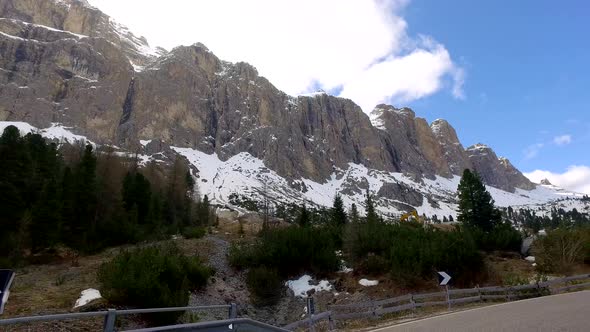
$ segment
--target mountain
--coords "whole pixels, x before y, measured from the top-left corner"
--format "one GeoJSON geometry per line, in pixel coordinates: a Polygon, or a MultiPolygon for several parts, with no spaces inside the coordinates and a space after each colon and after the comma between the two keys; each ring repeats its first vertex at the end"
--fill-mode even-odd
{"type": "Polygon", "coordinates": [[[170,51],[150,47],[145,38],[136,37],[127,29],[83,0],[0,0],[0,119],[3,123],[24,122],[37,128],[65,129],[98,143],[117,146],[126,151],[142,153],[145,159],[174,151],[186,157],[194,166],[201,193],[207,193],[219,203],[227,203],[230,194],[271,195],[274,199],[300,202],[305,199],[321,205],[330,205],[336,191],[342,192],[346,205],[356,203],[361,206],[367,189],[375,196],[379,210],[384,213],[399,213],[417,208],[420,213],[453,215],[456,205],[455,193],[460,175],[465,168],[475,169],[491,189],[499,205],[543,204],[564,197],[577,197],[574,193],[563,193],[558,189],[533,184],[506,159],[497,157],[491,148],[480,144],[464,149],[451,125],[443,119],[429,124],[410,109],[378,104],[368,116],[351,100],[331,96],[323,92],[294,97],[279,90],[247,63],[232,63],[221,60],[201,44],[177,47],[170,51]]]}

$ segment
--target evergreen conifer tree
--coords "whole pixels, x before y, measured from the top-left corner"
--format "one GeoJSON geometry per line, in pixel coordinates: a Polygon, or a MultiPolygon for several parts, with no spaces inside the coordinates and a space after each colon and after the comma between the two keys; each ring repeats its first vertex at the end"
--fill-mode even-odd
{"type": "Polygon", "coordinates": [[[375,210],[375,209],[372,197],[372,196],[367,188],[366,195],[366,199],[365,203],[366,207],[366,219],[368,223],[374,223],[379,222],[380,219],[375,210]]]}
{"type": "Polygon", "coordinates": [[[347,218],[346,211],[345,213],[342,197],[337,193],[334,199],[333,206],[330,211],[331,219],[332,223],[340,226],[346,224],[347,218]]]}
{"type": "Polygon", "coordinates": [[[501,212],[494,207],[494,202],[490,194],[486,189],[479,176],[467,169],[464,172],[458,187],[459,203],[459,210],[458,221],[468,226],[477,228],[485,232],[489,232],[493,230],[495,226],[501,222],[501,212]]]}
{"type": "Polygon", "coordinates": [[[357,207],[355,203],[353,203],[351,207],[350,217],[351,221],[351,222],[355,223],[359,222],[359,215],[357,207]]]}
{"type": "Polygon", "coordinates": [[[297,223],[302,227],[306,227],[309,226],[310,222],[310,217],[309,213],[305,204],[303,204],[300,209],[299,215],[297,219],[297,223]]]}

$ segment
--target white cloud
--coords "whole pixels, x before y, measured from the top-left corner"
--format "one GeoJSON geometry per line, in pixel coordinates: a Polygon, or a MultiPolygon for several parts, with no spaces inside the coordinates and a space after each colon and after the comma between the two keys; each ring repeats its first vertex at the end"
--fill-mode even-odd
{"type": "Polygon", "coordinates": [[[590,194],[590,167],[586,166],[571,166],[563,173],[555,173],[543,170],[538,170],[528,173],[524,173],[524,175],[534,182],[538,183],[544,179],[548,179],[553,184],[563,188],[583,193],[590,194]]]}
{"type": "Polygon", "coordinates": [[[572,136],[570,135],[561,135],[563,136],[558,136],[554,137],[553,141],[556,145],[560,146],[570,144],[572,141],[572,136]]]}
{"type": "Polygon", "coordinates": [[[445,47],[426,35],[412,38],[407,35],[407,23],[400,14],[409,0],[322,0],[249,0],[206,0],[200,1],[178,0],[157,1],[153,0],[90,0],[91,4],[101,9],[118,21],[129,26],[131,30],[145,36],[153,44],[170,49],[178,45],[188,45],[200,41],[223,60],[249,62],[279,88],[292,95],[308,92],[319,87],[327,91],[341,91],[341,96],[350,98],[361,105],[365,112],[370,112],[375,105],[382,102],[404,103],[427,96],[446,88],[456,99],[464,99],[463,85],[465,78],[464,70],[455,65],[445,47]]]}
{"type": "Polygon", "coordinates": [[[523,151],[525,156],[524,155],[525,160],[529,160],[535,158],[543,147],[544,147],[544,144],[542,143],[537,143],[529,146],[523,151]]]}

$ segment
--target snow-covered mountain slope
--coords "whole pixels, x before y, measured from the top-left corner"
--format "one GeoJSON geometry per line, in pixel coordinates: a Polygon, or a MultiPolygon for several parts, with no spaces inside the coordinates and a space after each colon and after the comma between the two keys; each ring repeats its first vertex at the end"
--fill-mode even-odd
{"type": "MultiPolygon", "coordinates": [[[[386,172],[369,169],[362,165],[350,163],[346,170],[337,169],[328,181],[320,183],[305,179],[289,182],[265,166],[262,161],[245,152],[232,157],[225,161],[220,160],[216,154],[206,154],[195,149],[173,147],[172,149],[184,156],[198,169],[199,189],[202,195],[206,194],[217,204],[228,204],[230,194],[246,195],[261,200],[263,196],[267,195],[278,201],[313,204],[323,206],[331,206],[336,193],[342,194],[345,205],[349,208],[354,202],[362,212],[364,205],[366,190],[375,196],[389,186],[399,186],[400,195],[420,195],[422,204],[409,205],[403,201],[393,198],[377,198],[377,209],[382,213],[388,215],[399,215],[415,208],[420,214],[457,217],[456,192],[460,179],[457,175],[449,179],[438,176],[433,180],[427,179],[416,180],[401,173],[386,172]]],[[[528,208],[536,210],[540,214],[548,214],[552,206],[569,210],[576,208],[580,211],[590,211],[590,204],[581,200],[583,194],[576,193],[553,186],[539,185],[531,191],[517,189],[514,194],[493,187],[487,186],[498,207],[528,208]]]]}
{"type": "MultiPolygon", "coordinates": [[[[387,172],[370,169],[360,164],[349,163],[347,169],[335,169],[329,180],[321,183],[308,179],[289,181],[265,166],[263,161],[243,152],[223,161],[215,154],[209,154],[190,148],[171,147],[175,152],[187,158],[188,162],[196,168],[195,175],[198,179],[198,188],[201,195],[207,194],[214,203],[228,205],[232,194],[244,195],[260,200],[266,195],[279,202],[302,203],[330,207],[336,193],[341,193],[346,206],[350,207],[354,202],[363,212],[366,190],[376,197],[377,208],[382,214],[396,216],[415,208],[420,214],[457,217],[456,191],[460,180],[458,176],[448,178],[437,176],[433,179],[416,179],[403,173],[387,172]],[[411,205],[407,201],[416,203],[411,205]]],[[[530,190],[517,189],[513,194],[491,186],[487,187],[499,207],[528,208],[534,210],[540,215],[547,215],[553,207],[568,210],[576,209],[581,212],[590,212],[590,204],[581,200],[583,194],[576,193],[551,185],[537,185],[536,189],[530,190]]],[[[22,134],[37,133],[48,139],[63,143],[92,142],[84,136],[74,134],[70,128],[54,122],[50,128],[37,128],[25,122],[0,121],[0,132],[10,125],[16,126],[22,134]]],[[[138,157],[143,165],[152,160],[159,160],[155,157],[140,153],[138,157]]],[[[141,141],[144,148],[150,141],[141,141]]],[[[124,155],[132,155],[123,151],[118,151],[124,155]]]]}
{"type": "Polygon", "coordinates": [[[50,140],[56,140],[61,143],[68,143],[72,144],[78,142],[84,142],[93,143],[84,136],[78,135],[73,133],[70,127],[65,127],[58,123],[52,123],[52,126],[47,128],[41,129],[35,127],[26,122],[6,121],[0,121],[0,133],[3,132],[6,127],[10,126],[14,126],[19,129],[20,132],[23,136],[29,133],[37,133],[46,138],[50,140]]]}

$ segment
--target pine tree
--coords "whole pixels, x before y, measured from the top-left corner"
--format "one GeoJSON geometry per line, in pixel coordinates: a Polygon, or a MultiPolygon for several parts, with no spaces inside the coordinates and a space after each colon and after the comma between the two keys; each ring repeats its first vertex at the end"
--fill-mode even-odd
{"type": "Polygon", "coordinates": [[[459,204],[459,210],[458,221],[468,226],[477,228],[485,232],[490,232],[495,226],[501,222],[501,212],[494,207],[494,202],[490,194],[486,189],[480,178],[476,173],[472,173],[470,170],[466,169],[458,186],[459,204]]]}
{"type": "Polygon", "coordinates": [[[96,169],[96,156],[94,155],[92,145],[88,144],[85,149],[81,160],[76,170],[75,177],[75,198],[76,222],[79,223],[79,228],[82,234],[74,234],[82,237],[84,244],[82,250],[96,250],[97,235],[96,231],[97,227],[96,218],[97,192],[96,169]]]}
{"type": "Polygon", "coordinates": [[[372,195],[370,193],[368,189],[367,188],[366,195],[366,199],[365,203],[366,207],[366,219],[368,223],[374,223],[379,222],[380,219],[375,210],[374,204],[372,199],[372,195]]]}
{"type": "Polygon", "coordinates": [[[300,209],[299,215],[297,219],[297,223],[302,227],[306,227],[309,226],[310,222],[310,217],[309,213],[305,204],[303,204],[300,209]]]}
{"type": "Polygon", "coordinates": [[[346,213],[344,209],[344,205],[341,196],[337,193],[334,199],[333,206],[330,211],[331,220],[333,224],[341,226],[346,224],[347,218],[347,217],[346,213]]]}
{"type": "Polygon", "coordinates": [[[204,195],[204,196],[198,208],[198,215],[199,223],[204,226],[211,226],[211,217],[210,204],[209,200],[208,195],[204,195]]]}
{"type": "Polygon", "coordinates": [[[359,222],[359,215],[357,207],[355,203],[353,203],[351,207],[350,218],[351,222],[355,223],[359,222]]]}
{"type": "Polygon", "coordinates": [[[45,185],[37,201],[32,210],[31,217],[31,225],[30,229],[31,237],[31,244],[33,252],[46,248],[52,247],[58,243],[61,229],[60,224],[61,220],[60,211],[60,204],[57,185],[53,179],[49,179],[45,185]]]}

